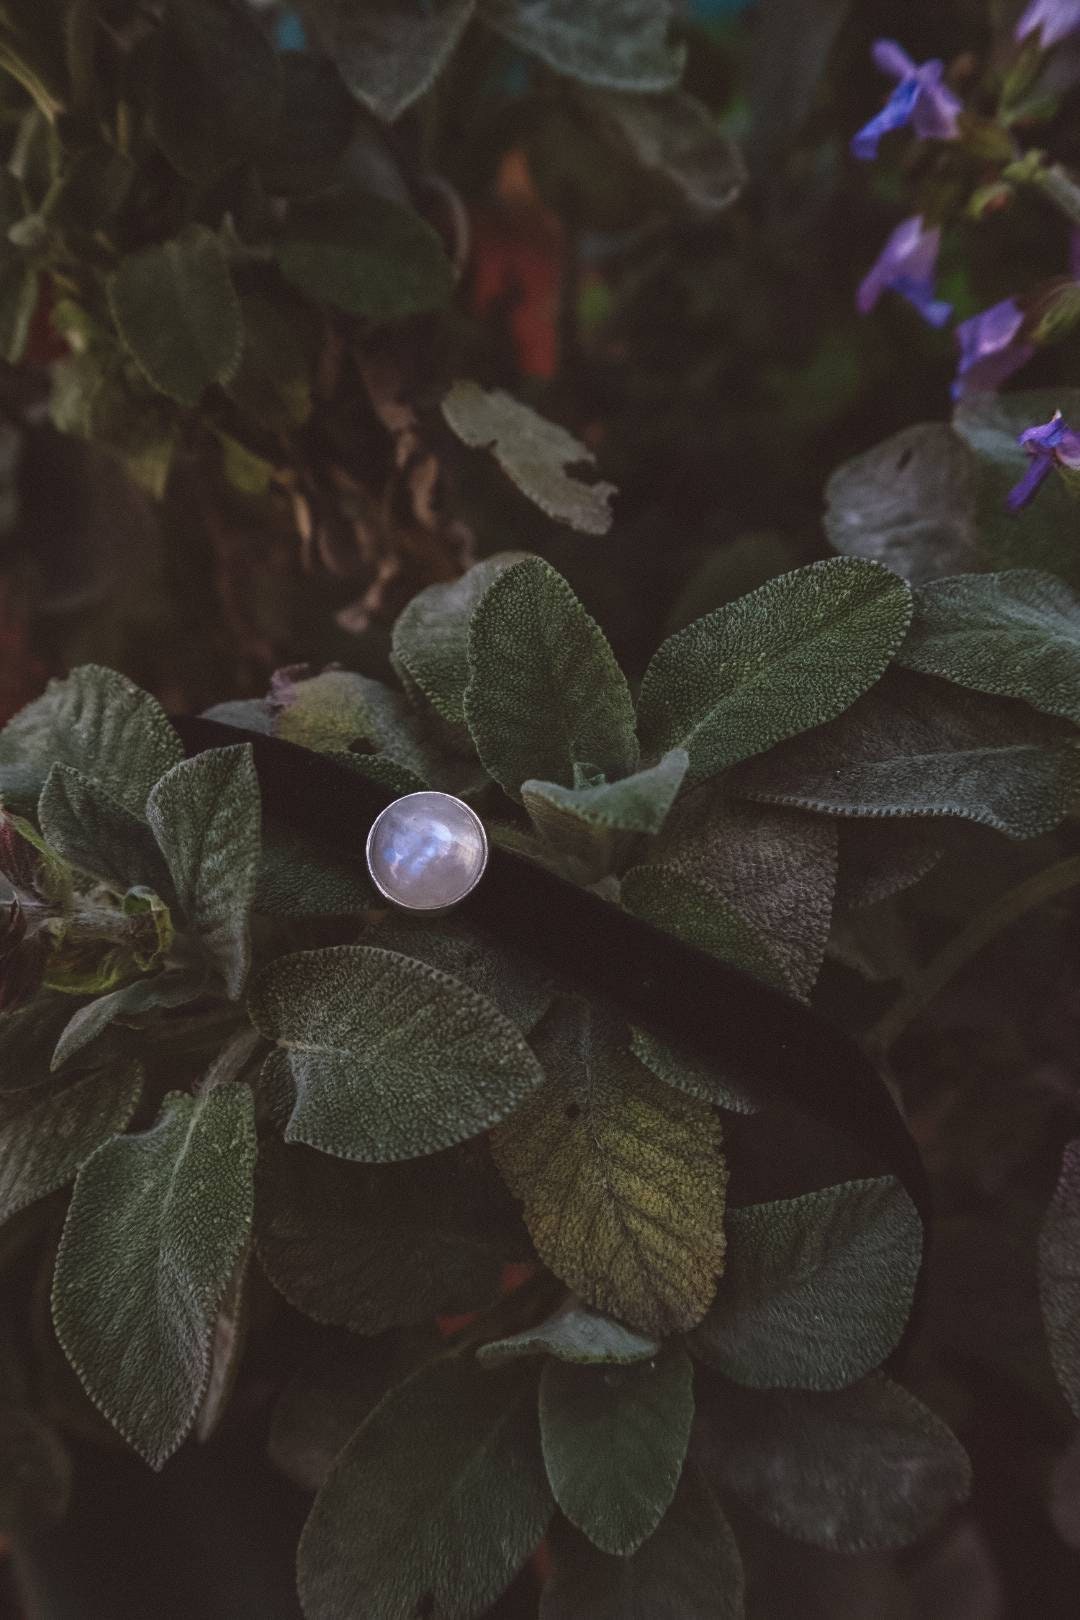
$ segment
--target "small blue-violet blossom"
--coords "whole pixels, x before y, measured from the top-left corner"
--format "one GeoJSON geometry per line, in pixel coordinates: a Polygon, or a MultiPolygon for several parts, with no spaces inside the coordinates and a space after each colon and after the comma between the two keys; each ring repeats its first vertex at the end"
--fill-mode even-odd
{"type": "Polygon", "coordinates": [[[1080,469],[1080,434],[1068,428],[1060,411],[1056,411],[1049,422],[1029,428],[1020,435],[1018,441],[1030,458],[1030,464],[1024,476],[1007,495],[1006,504],[1009,511],[1015,514],[1030,502],[1055,465],[1075,470],[1080,469]]]}
{"type": "Polygon", "coordinates": [[[955,333],[960,352],[956,376],[952,385],[952,396],[956,401],[976,392],[995,390],[1035,354],[1035,346],[1024,334],[1025,314],[1014,299],[1007,299],[958,324],[955,333]]]}
{"type": "Polygon", "coordinates": [[[1080,28],[1080,0],[1031,0],[1016,25],[1015,38],[1020,42],[1038,30],[1042,48],[1048,49],[1073,32],[1080,28]]]}
{"type": "Polygon", "coordinates": [[[854,156],[864,160],[876,157],[879,143],[884,134],[910,124],[918,137],[950,140],[959,137],[958,118],[963,104],[944,82],[944,65],[939,59],[917,65],[895,41],[879,40],[873,46],[873,60],[880,70],[900,81],[882,111],[867,123],[851,140],[851,150],[854,156]]]}
{"type": "Polygon", "coordinates": [[[903,222],[890,234],[880,255],[860,284],[856,296],[856,305],[860,313],[867,314],[874,308],[883,292],[892,290],[906,298],[931,325],[939,327],[947,322],[953,312],[950,304],[934,297],[934,278],[941,237],[940,227],[924,228],[922,216],[913,216],[903,222]]]}

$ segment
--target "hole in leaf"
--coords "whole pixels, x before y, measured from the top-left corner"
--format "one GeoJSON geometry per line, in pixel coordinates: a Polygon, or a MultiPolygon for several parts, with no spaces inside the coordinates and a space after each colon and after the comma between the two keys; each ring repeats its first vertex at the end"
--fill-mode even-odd
{"type": "Polygon", "coordinates": [[[575,1120],[581,1113],[581,1107],[575,1102],[571,1102],[566,1107],[564,1111],[566,1119],[575,1120]]]}

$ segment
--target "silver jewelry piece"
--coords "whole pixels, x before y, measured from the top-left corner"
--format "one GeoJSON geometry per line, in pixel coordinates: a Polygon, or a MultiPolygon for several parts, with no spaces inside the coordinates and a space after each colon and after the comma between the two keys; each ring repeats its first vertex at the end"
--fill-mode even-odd
{"type": "Polygon", "coordinates": [[[381,895],[399,909],[416,914],[437,915],[457,905],[473,891],[485,871],[488,860],[488,840],[481,820],[469,806],[453,795],[427,789],[398,798],[377,815],[366,840],[366,859],[369,875],[381,895]]]}

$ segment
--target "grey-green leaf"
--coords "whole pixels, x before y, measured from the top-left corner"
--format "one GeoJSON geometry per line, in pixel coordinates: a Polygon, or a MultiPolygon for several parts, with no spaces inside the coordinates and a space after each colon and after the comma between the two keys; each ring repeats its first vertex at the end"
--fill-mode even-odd
{"type": "Polygon", "coordinates": [[[30,1203],[70,1181],[100,1145],[125,1127],[138,1104],[143,1076],[138,1064],[113,1063],[110,1067],[79,1078],[71,1085],[29,1090],[8,1096],[0,1101],[0,1221],[6,1220],[30,1203]]]}
{"type": "Polygon", "coordinates": [[[235,1000],[242,993],[250,962],[250,911],[255,891],[260,847],[260,794],[250,743],[209,751],[176,765],[155,787],[147,803],[147,817],[168,864],[181,911],[222,980],[228,995],[235,1000]]]}
{"type": "Polygon", "coordinates": [[[521,784],[521,799],[536,829],[553,850],[580,863],[586,881],[592,881],[613,868],[639,835],[655,835],[660,831],[677,796],[689,763],[685,750],[673,749],[656,764],[615,782],[577,787],[530,779],[521,784]]]}
{"type": "Polygon", "coordinates": [[[441,1620],[474,1620],[504,1591],[544,1535],[553,1507],[540,1453],[535,1414],[535,1375],[519,1366],[483,1373],[470,1359],[445,1358],[418,1372],[382,1401],[341,1453],[316,1498],[299,1544],[298,1571],[300,1597],[306,1620],[337,1620],[362,1613],[366,1620],[400,1620],[426,1613],[441,1620]]]}
{"type": "Polygon", "coordinates": [[[605,481],[587,484],[566,469],[577,466],[592,466],[596,460],[592,453],[561,426],[542,417],[501,389],[485,391],[475,381],[458,381],[442,402],[443,415],[451,428],[468,447],[490,449],[501,467],[522,493],[551,518],[581,532],[598,535],[606,533],[611,525],[610,499],[617,491],[605,481]]]}
{"type": "Polygon", "coordinates": [[[504,570],[490,585],[473,612],[469,636],[469,681],[464,698],[468,725],[485,769],[509,793],[517,797],[523,782],[534,777],[572,787],[575,764],[592,766],[612,778],[634,770],[638,759],[632,696],[605,637],[563,578],[542,559],[530,558],[504,570]]]}
{"type": "Polygon", "coordinates": [[[50,772],[39,801],[38,817],[43,837],[56,852],[81,871],[102,880],[120,894],[137,885],[147,886],[170,904],[173,897],[171,878],[163,857],[145,820],[128,810],[110,792],[70,765],[56,764],[50,772]]]}
{"type": "Polygon", "coordinates": [[[650,1363],[632,1366],[590,1367],[552,1360],[544,1365],[540,1388],[540,1426],[545,1465],[556,1501],[567,1518],[604,1552],[627,1557],[655,1530],[674,1497],[685,1458],[694,1410],[692,1365],[684,1349],[674,1346],[650,1363]]]}
{"type": "Polygon", "coordinates": [[[587,97],[587,111],[600,121],[608,135],[652,181],[660,197],[676,211],[707,220],[731,206],[746,185],[746,170],[739,149],[711,111],[695,97],[676,91],[660,96],[593,91],[587,97]]]}
{"type": "Polygon", "coordinates": [[[899,1341],[910,1313],[922,1250],[922,1224],[906,1192],[892,1177],[847,1182],[794,1198],[729,1210],[728,1220],[729,1262],[716,1301],[690,1340],[693,1351],[736,1383],[759,1388],[839,1389],[857,1381],[883,1362],[899,1341]]]}
{"type": "Polygon", "coordinates": [[[917,591],[912,628],[898,656],[899,663],[922,673],[939,676],[976,691],[1021,699],[1043,712],[1080,723],[1080,593],[1052,575],[1024,568],[999,573],[946,578],[917,591]]]}
{"type": "Polygon", "coordinates": [[[74,1012],[60,1034],[51,1061],[52,1070],[56,1070],[96,1039],[114,1020],[137,1016],[161,1008],[185,1005],[201,995],[205,988],[201,975],[171,971],[136,980],[108,994],[99,996],[74,1012]]]}
{"type": "Polygon", "coordinates": [[[475,0],[439,0],[428,8],[405,5],[357,6],[353,0],[302,0],[301,10],[324,51],[333,60],[351,94],[380,119],[392,123],[430,89],[459,42],[475,8],[475,0]]]}
{"type": "Polygon", "coordinates": [[[911,595],[906,583],[879,565],[858,559],[841,558],[812,564],[782,576],[674,634],[661,646],[645,671],[639,705],[642,748],[653,756],[673,747],[685,747],[690,756],[688,782],[701,780],[799,733],[836,718],[881,677],[902,641],[911,618],[911,595]]]}
{"type": "Polygon", "coordinates": [[[154,38],[149,73],[149,113],[154,136],[171,163],[185,178],[204,184],[249,158],[273,138],[283,102],[279,61],[263,30],[244,6],[214,4],[212,0],[169,0],[154,38]]]}
{"type": "Polygon", "coordinates": [[[1073,1412],[1080,1416],[1080,1139],[1074,1139],[1066,1147],[1060,1176],[1040,1234],[1039,1247],[1039,1291],[1045,1332],[1054,1369],[1073,1412]]]}
{"type": "Polygon", "coordinates": [[[531,956],[472,928],[465,922],[443,917],[435,928],[432,921],[384,911],[372,925],[363,942],[415,959],[457,979],[495,1005],[516,1028],[528,1034],[551,1004],[553,993],[552,982],[531,956]]]}
{"type": "Polygon", "coordinates": [[[125,257],[108,281],[109,304],[119,333],[137,365],[154,387],[182,406],[194,407],[209,384],[229,379],[239,363],[244,345],[240,305],[231,279],[227,257],[218,237],[204,225],[189,225],[179,236],[125,257]]]}
{"type": "Polygon", "coordinates": [[[328,303],[352,315],[378,321],[390,321],[440,308],[450,300],[454,286],[452,269],[438,234],[414,211],[377,195],[365,193],[329,197],[293,207],[275,247],[276,260],[285,278],[311,298],[328,303]]]}
{"type": "Polygon", "coordinates": [[[733,1112],[747,1114],[755,1113],[762,1105],[761,1088],[735,1070],[728,1059],[716,1060],[708,1064],[697,1054],[674,1048],[648,1031],[633,1027],[631,1031],[631,1049],[640,1062],[665,1083],[692,1096],[733,1112]]]}
{"type": "Polygon", "coordinates": [[[685,47],[670,44],[668,36],[673,11],[666,0],[594,0],[585,8],[569,0],[482,0],[480,15],[487,24],[561,74],[600,88],[644,92],[666,91],[679,82],[685,58],[685,47]]]}
{"type": "Polygon", "coordinates": [[[652,1360],[660,1353],[659,1339],[640,1333],[569,1294],[563,1304],[547,1319],[510,1337],[483,1344],[476,1353],[481,1365],[492,1366],[524,1357],[545,1356],[574,1364],[628,1364],[652,1360]]]}
{"type": "Polygon", "coordinates": [[[967,1498],[971,1480],[970,1465],[962,1447],[942,1421],[904,1388],[877,1374],[844,1390],[830,1393],[753,1392],[710,1380],[707,1393],[698,1379],[699,1422],[694,1433],[707,1479],[718,1489],[732,1491],[771,1525],[798,1540],[842,1553],[884,1551],[907,1546],[929,1532],[949,1511],[967,1498]]]}
{"type": "Polygon", "coordinates": [[[406,1159],[433,1152],[480,1133],[509,1113],[544,1079],[539,1065],[520,1034],[493,1004],[443,972],[389,951],[364,946],[343,946],[299,953],[274,962],[258,979],[249,998],[249,1012],[258,1030],[279,1044],[266,1062],[272,1079],[296,1086],[296,1099],[285,1137],[342,1157],[377,1162],[406,1159]]]}
{"type": "Polygon", "coordinates": [[[657,864],[632,867],[624,876],[621,886],[622,903],[629,911],[669,933],[780,989],[788,989],[787,977],[771,947],[752,924],[742,917],[728,902],[706,886],[673,869],[657,864]]]}
{"type": "Polygon", "coordinates": [[[215,1316],[251,1227],[256,1146],[253,1098],[248,1086],[229,1083],[198,1096],[170,1092],[153,1127],[137,1136],[117,1137],[101,1146],[79,1173],[59,1250],[53,1289],[53,1317],[61,1344],[90,1397],[113,1425],[153,1467],[160,1467],[181,1443],[194,1423],[209,1374],[215,1316]]]}
{"type": "Polygon", "coordinates": [[[0,791],[7,791],[6,767],[16,769],[27,781],[36,780],[32,793],[35,804],[53,763],[71,765],[108,790],[129,812],[142,817],[151,786],[183,756],[183,745],[156,701],[123,676],[95,665],[83,665],[64,678],[51,681],[44,694],[16,714],[0,732],[0,791]]]}

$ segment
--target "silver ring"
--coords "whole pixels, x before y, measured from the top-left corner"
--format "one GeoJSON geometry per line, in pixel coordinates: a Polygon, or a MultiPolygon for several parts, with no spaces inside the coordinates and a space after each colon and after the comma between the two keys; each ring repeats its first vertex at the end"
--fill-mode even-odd
{"type": "Polygon", "coordinates": [[[459,798],[432,789],[402,796],[385,808],[374,821],[367,836],[365,851],[368,872],[376,889],[393,906],[408,913],[436,916],[454,908],[474,890],[485,872],[489,855],[488,839],[482,821],[471,808],[459,798]]]}

